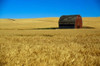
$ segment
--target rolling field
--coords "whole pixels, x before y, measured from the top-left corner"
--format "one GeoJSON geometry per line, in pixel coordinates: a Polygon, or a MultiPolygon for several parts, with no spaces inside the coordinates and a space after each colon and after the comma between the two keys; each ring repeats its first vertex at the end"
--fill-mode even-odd
{"type": "Polygon", "coordinates": [[[100,66],[100,17],[89,18],[89,17],[87,18],[83,18],[83,28],[79,29],[58,29],[58,24],[59,18],[45,18],[27,19],[0,19],[0,66],[100,66]]]}

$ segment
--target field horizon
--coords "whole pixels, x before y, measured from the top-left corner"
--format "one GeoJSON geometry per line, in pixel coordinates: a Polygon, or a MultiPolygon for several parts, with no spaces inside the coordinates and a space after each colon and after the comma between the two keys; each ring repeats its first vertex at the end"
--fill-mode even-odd
{"type": "Polygon", "coordinates": [[[82,18],[83,22],[83,27],[80,29],[59,29],[58,23],[59,19],[58,17],[51,17],[47,18],[41,18],[23,19],[0,19],[0,66],[100,66],[100,17],[86,17],[82,18]]]}
{"type": "MultiPolygon", "coordinates": [[[[26,24],[27,23],[27,26],[29,24],[30,25],[31,24],[32,25],[33,24],[33,26],[36,25],[36,27],[33,27],[33,28],[43,28],[44,25],[44,28],[49,27],[50,28],[50,27],[54,27],[55,28],[55,27],[58,27],[59,28],[58,26],[59,17],[47,17],[47,18],[27,18],[27,19],[10,19],[9,17],[8,19],[0,19],[0,23],[2,24],[0,26],[2,26],[2,25],[4,22],[10,23],[8,24],[7,29],[9,29],[9,24],[10,24],[10,26],[19,26],[19,27],[22,26],[21,23],[24,24],[25,23],[26,24]],[[45,26],[45,24],[42,26],[42,27],[37,26],[38,23],[42,24],[41,23],[46,23],[46,22],[49,22],[50,25],[47,24],[47,26],[45,26]],[[56,22],[52,24],[52,22],[56,22]],[[11,24],[12,23],[12,25],[11,24]],[[18,24],[19,23],[19,25],[18,24]],[[53,24],[55,24],[53,25],[53,24]],[[51,23],[50,23],[51,22],[51,23]],[[34,24],[35,23],[35,24],[34,24]],[[37,24],[36,23],[37,23],[37,24]],[[20,26],[19,25],[20,25],[20,26]]],[[[83,25],[84,25],[84,22],[87,22],[88,21],[88,22],[95,22],[96,21],[96,22],[100,22],[100,17],[84,17],[82,19],[83,20],[83,25]]],[[[6,25],[3,25],[3,29],[4,29],[4,26],[6,26],[6,25]]],[[[23,25],[24,28],[26,25],[23,25]]],[[[88,26],[83,27],[84,28],[88,26]]],[[[14,29],[14,27],[11,28],[14,29]]],[[[19,29],[16,27],[16,29],[19,29]]],[[[1,30],[2,28],[0,27],[1,30]]],[[[90,28],[92,28],[92,26],[90,28]]]]}

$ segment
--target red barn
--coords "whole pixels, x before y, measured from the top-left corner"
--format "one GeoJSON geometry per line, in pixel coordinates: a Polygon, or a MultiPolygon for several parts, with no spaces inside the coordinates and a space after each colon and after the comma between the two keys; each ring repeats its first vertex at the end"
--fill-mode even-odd
{"type": "Polygon", "coordinates": [[[79,15],[63,15],[65,16],[61,16],[59,22],[59,28],[82,28],[82,17],[79,15]]]}

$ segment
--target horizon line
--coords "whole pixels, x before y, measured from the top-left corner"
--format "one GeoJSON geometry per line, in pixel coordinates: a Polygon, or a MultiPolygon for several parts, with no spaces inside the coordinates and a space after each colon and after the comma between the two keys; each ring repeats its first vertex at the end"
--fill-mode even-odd
{"type": "MultiPolygon", "coordinates": [[[[0,18],[1,19],[37,19],[35,18],[0,18]]],[[[59,17],[38,17],[41,18],[61,18],[59,17]]],[[[84,18],[98,18],[96,17],[81,17],[84,18]]],[[[100,17],[100,16],[99,15],[99,17],[100,17]]]]}

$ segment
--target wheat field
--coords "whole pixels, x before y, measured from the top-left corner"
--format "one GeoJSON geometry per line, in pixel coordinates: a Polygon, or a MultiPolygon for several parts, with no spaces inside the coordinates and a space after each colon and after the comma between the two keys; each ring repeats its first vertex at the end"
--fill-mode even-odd
{"type": "Polygon", "coordinates": [[[58,29],[58,24],[59,18],[57,17],[53,18],[53,17],[51,18],[44,18],[26,19],[0,19],[0,66],[100,66],[100,17],[83,18],[83,28],[79,29],[58,29]]]}

